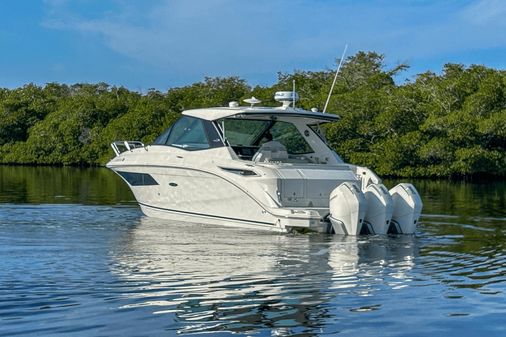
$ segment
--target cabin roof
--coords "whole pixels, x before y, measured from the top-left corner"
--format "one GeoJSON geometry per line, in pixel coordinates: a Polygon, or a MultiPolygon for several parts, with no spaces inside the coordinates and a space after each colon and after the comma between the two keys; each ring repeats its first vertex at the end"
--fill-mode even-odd
{"type": "Polygon", "coordinates": [[[183,111],[182,115],[185,115],[212,121],[234,116],[246,118],[253,118],[262,116],[267,117],[275,116],[282,117],[299,117],[314,120],[314,122],[329,122],[336,121],[340,119],[338,115],[327,113],[309,111],[295,108],[258,107],[215,107],[211,108],[195,109],[183,111]]]}

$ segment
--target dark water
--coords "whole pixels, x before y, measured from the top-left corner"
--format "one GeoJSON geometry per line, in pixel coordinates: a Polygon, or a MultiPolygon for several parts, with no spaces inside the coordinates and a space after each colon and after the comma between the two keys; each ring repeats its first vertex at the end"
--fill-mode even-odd
{"type": "MultiPolygon", "coordinates": [[[[506,336],[506,186],[504,182],[474,183],[416,181],[425,204],[422,222],[415,237],[343,237],[327,235],[283,235],[193,224],[176,224],[142,216],[126,186],[106,169],[17,168],[0,166],[0,336],[170,336],[195,334],[258,336],[506,336]]],[[[391,187],[396,181],[387,181],[391,187]]]]}

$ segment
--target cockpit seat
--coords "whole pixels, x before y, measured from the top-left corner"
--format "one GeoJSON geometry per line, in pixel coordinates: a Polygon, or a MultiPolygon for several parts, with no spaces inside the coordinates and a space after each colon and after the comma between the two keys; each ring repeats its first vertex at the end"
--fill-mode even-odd
{"type": "Polygon", "coordinates": [[[260,148],[255,154],[252,159],[255,163],[256,162],[281,161],[289,158],[288,153],[284,145],[277,141],[270,141],[263,144],[260,148]]]}

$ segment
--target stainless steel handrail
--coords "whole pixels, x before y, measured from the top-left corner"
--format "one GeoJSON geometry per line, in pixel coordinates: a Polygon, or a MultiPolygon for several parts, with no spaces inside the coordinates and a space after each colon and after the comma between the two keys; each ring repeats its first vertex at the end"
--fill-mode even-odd
{"type": "Polygon", "coordinates": [[[127,151],[131,151],[136,148],[145,147],[145,146],[142,142],[138,141],[116,141],[112,143],[111,142],[111,146],[116,155],[117,156],[118,156],[123,152],[127,151]]]}

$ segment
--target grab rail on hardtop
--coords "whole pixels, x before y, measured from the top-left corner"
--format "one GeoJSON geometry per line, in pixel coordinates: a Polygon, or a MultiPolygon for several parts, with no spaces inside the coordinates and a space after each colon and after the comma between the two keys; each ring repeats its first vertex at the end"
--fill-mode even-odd
{"type": "Polygon", "coordinates": [[[116,141],[112,143],[111,142],[111,146],[116,155],[117,156],[118,156],[123,152],[127,151],[131,151],[136,148],[145,147],[145,146],[142,142],[138,141],[116,141]]]}

